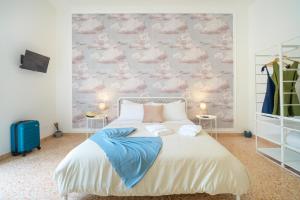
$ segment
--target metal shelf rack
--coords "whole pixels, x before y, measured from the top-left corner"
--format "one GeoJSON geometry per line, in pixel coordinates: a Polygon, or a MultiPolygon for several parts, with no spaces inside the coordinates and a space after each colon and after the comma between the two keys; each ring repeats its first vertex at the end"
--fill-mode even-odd
{"type": "MultiPolygon", "coordinates": [[[[256,149],[258,153],[270,159],[284,168],[299,176],[300,176],[300,116],[288,117],[284,116],[284,110],[285,106],[300,106],[300,104],[285,104],[284,101],[285,96],[293,93],[284,92],[284,84],[298,81],[283,81],[283,71],[296,71],[300,76],[300,63],[297,69],[288,69],[284,67],[287,59],[295,59],[300,60],[300,36],[297,37],[259,52],[255,56],[255,100],[256,104],[255,123],[256,149]],[[267,73],[260,70],[265,64],[276,59],[278,60],[279,68],[279,89],[280,111],[280,115],[277,115],[262,113],[262,107],[266,91],[267,79],[267,73]]],[[[270,74],[273,74],[273,69],[268,67],[270,74]]]]}

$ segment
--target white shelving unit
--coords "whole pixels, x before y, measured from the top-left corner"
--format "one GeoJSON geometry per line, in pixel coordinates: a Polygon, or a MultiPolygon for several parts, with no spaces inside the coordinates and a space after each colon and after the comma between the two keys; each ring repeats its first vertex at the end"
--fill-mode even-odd
{"type": "MultiPolygon", "coordinates": [[[[297,71],[300,76],[300,62],[297,69],[289,69],[285,67],[287,61],[295,60],[300,61],[300,36],[269,48],[260,52],[255,55],[255,92],[256,112],[255,116],[256,128],[255,132],[256,136],[256,148],[258,153],[269,158],[279,164],[284,168],[293,172],[300,176],[300,116],[287,117],[283,114],[285,106],[300,106],[300,104],[284,104],[285,95],[293,94],[291,92],[284,92],[284,84],[297,82],[295,81],[283,81],[283,75],[284,71],[297,71]],[[276,59],[278,59],[279,69],[279,88],[280,110],[280,115],[277,115],[262,113],[262,106],[266,92],[267,80],[267,71],[261,72],[261,68],[266,64],[276,59]]],[[[271,76],[273,73],[273,67],[268,67],[271,76]]]]}

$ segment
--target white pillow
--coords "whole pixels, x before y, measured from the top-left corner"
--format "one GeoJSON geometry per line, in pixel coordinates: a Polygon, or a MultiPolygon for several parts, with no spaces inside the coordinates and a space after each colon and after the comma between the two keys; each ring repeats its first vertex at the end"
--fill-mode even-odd
{"type": "Polygon", "coordinates": [[[163,112],[164,116],[164,120],[167,121],[175,121],[186,120],[188,119],[186,113],[186,108],[185,103],[180,101],[177,101],[175,102],[163,104],[164,106],[163,112]]]}
{"type": "Polygon", "coordinates": [[[144,109],[143,104],[139,104],[135,103],[131,102],[133,103],[121,103],[121,106],[119,119],[124,120],[134,120],[143,121],[144,113],[144,109]]]}

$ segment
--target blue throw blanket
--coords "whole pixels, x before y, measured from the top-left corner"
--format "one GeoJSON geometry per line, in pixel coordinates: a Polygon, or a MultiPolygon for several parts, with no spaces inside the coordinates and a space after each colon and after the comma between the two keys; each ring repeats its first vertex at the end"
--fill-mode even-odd
{"type": "Polygon", "coordinates": [[[90,139],[99,145],[104,151],[106,155],[111,163],[113,167],[121,178],[125,185],[129,188],[131,188],[139,182],[150,168],[154,162],[160,150],[162,145],[162,141],[160,137],[126,137],[136,130],[136,128],[108,128],[98,131],[97,133],[90,137],[90,139]]]}

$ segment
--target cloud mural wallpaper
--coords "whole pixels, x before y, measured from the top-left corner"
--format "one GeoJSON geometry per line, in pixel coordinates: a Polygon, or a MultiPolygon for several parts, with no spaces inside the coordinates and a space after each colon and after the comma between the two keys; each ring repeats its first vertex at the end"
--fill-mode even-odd
{"type": "Polygon", "coordinates": [[[117,99],[122,96],[182,96],[188,99],[188,115],[190,119],[195,120],[195,115],[199,113],[199,102],[207,102],[208,112],[218,116],[218,124],[220,128],[233,128],[233,110],[233,78],[233,18],[231,14],[72,14],[72,58],[73,124],[73,128],[85,128],[84,112],[93,111],[99,112],[98,104],[105,101],[108,106],[107,114],[111,120],[117,116],[117,99]]]}

